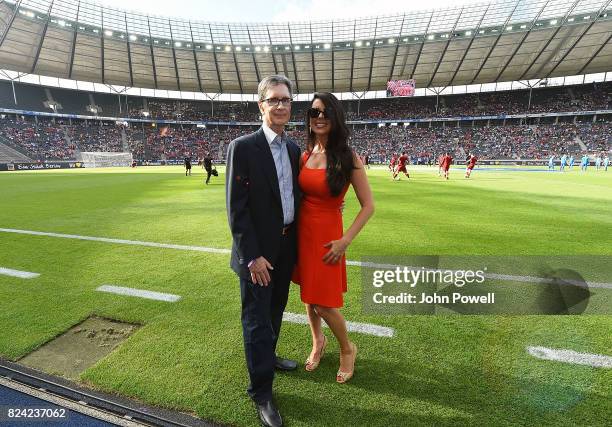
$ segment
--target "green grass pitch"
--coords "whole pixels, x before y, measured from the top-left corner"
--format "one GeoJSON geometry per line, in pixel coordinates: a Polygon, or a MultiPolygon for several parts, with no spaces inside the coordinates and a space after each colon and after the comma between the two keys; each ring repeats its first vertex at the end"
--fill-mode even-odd
{"type": "MultiPolygon", "coordinates": [[[[0,267],[42,273],[39,278],[28,280],[0,276],[0,355],[17,360],[92,314],[145,325],[111,354],[80,376],[90,386],[232,425],[256,425],[257,415],[245,392],[247,379],[239,316],[239,286],[228,266],[229,255],[15,234],[0,232],[0,267]],[[168,303],[95,292],[103,283],[182,295],[180,302],[168,303]]],[[[333,339],[317,372],[278,373],[274,392],[284,418],[290,425],[369,426],[425,425],[603,425],[609,421],[612,394],[612,370],[537,360],[524,351],[530,345],[572,349],[576,351],[612,355],[612,317],[602,315],[564,316],[401,316],[363,315],[361,308],[361,284],[359,268],[349,267],[349,288],[343,311],[348,320],[395,327],[395,338],[352,334],[360,350],[354,379],[344,386],[335,383],[339,352],[333,339]]],[[[368,170],[376,205],[375,216],[349,248],[347,258],[353,260],[370,255],[480,254],[485,255],[612,255],[612,172],[563,173],[477,171],[466,181],[461,170],[453,168],[449,182],[438,178],[436,168],[412,169],[410,181],[392,182],[384,168],[368,170]]],[[[188,178],[181,167],[0,173],[0,228],[5,228],[222,248],[230,248],[230,236],[226,219],[223,174],[204,187],[201,168],[188,178]]],[[[284,323],[278,353],[302,362],[310,352],[309,330],[305,325],[284,323]]],[[[359,206],[352,190],[346,198],[345,226],[355,215],[359,206]]],[[[292,286],[287,312],[304,313],[296,286],[292,286]]]]}

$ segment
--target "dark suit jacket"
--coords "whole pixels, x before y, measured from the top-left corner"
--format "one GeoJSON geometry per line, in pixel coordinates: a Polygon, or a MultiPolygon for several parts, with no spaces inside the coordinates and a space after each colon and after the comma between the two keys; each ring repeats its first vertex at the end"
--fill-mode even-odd
{"type": "MultiPolygon", "coordinates": [[[[278,257],[281,240],[281,235],[284,223],[279,184],[273,156],[262,128],[254,133],[234,139],[229,145],[227,155],[226,184],[226,199],[228,220],[233,239],[230,267],[242,278],[251,279],[247,263],[263,255],[274,267],[278,257]]],[[[300,148],[292,141],[288,141],[287,145],[293,176],[294,209],[296,221],[301,196],[297,181],[299,166],[300,148]]],[[[289,255],[294,264],[297,257],[297,244],[293,243],[294,251],[289,255]]],[[[290,237],[296,242],[294,226],[290,237]]]]}

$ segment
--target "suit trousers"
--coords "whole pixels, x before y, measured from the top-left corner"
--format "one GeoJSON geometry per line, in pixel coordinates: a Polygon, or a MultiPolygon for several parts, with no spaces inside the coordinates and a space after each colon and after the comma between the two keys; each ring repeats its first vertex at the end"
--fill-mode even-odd
{"type": "Polygon", "coordinates": [[[240,279],[242,311],[241,315],[245,353],[250,382],[247,392],[255,402],[262,403],[272,399],[272,388],[276,358],[276,346],[281,327],[283,314],[287,303],[290,281],[295,262],[293,254],[295,251],[291,245],[295,246],[295,229],[289,235],[281,237],[281,245],[277,262],[273,266],[275,270],[269,270],[271,281],[267,286],[261,286],[243,278],[240,279]]]}

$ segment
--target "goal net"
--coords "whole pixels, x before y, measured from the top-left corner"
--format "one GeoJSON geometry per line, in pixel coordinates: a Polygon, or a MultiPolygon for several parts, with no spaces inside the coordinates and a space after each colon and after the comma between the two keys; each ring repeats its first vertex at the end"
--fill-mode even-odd
{"type": "Polygon", "coordinates": [[[132,164],[133,158],[132,153],[126,152],[81,152],[80,159],[84,164],[84,167],[88,168],[105,167],[128,167],[132,164]]]}

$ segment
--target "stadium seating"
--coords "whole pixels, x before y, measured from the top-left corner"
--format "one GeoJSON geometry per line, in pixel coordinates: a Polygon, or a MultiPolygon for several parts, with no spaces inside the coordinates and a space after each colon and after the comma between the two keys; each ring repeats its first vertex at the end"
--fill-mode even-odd
{"type": "MultiPolygon", "coordinates": [[[[51,98],[62,106],[57,112],[92,115],[86,108],[93,101],[101,116],[144,118],[143,112],[148,112],[150,118],[190,121],[220,121],[227,125],[209,125],[205,128],[188,125],[154,125],[149,122],[117,125],[114,121],[65,119],[57,120],[7,115],[0,122],[4,137],[36,160],[73,160],[80,151],[131,151],[137,160],[178,160],[187,155],[200,158],[208,151],[217,159],[223,159],[227,143],[241,134],[256,129],[259,118],[258,103],[193,101],[143,98],[16,84],[18,107],[40,111],[51,111],[43,103],[51,98]],[[231,125],[236,121],[254,122],[248,126],[231,125]]],[[[509,119],[420,123],[407,126],[385,126],[352,124],[351,144],[362,155],[368,154],[373,161],[387,161],[392,154],[405,150],[414,158],[426,162],[446,150],[462,158],[469,151],[477,152],[480,157],[500,159],[544,159],[551,155],[605,152],[612,148],[612,131],[609,115],[598,115],[598,122],[593,123],[592,116],[532,119],[525,121],[509,119]]],[[[398,119],[518,114],[525,112],[528,102],[528,91],[516,91],[440,96],[436,110],[436,97],[367,99],[360,102],[342,101],[349,120],[364,119],[398,119]]],[[[534,89],[530,111],[551,113],[567,111],[587,111],[597,109],[610,109],[612,83],[534,89]]],[[[7,108],[15,108],[10,82],[0,81],[0,105],[7,108]]],[[[295,102],[292,108],[293,121],[302,122],[308,102],[295,102]]],[[[301,126],[290,132],[297,141],[305,141],[301,126]]]]}
{"type": "MultiPolygon", "coordinates": [[[[534,89],[530,107],[528,90],[520,90],[457,95],[441,95],[438,100],[433,96],[410,98],[389,98],[342,101],[349,120],[427,118],[540,113],[575,111],[606,110],[612,108],[612,82],[534,89]]],[[[196,101],[135,97],[52,88],[50,92],[55,100],[61,104],[60,113],[95,115],[87,109],[91,98],[99,108],[98,116],[143,118],[143,111],[148,111],[150,119],[202,121],[259,121],[259,114],[257,102],[214,102],[214,111],[210,101],[196,101]]],[[[44,88],[25,84],[16,84],[18,106],[14,104],[10,83],[0,80],[0,107],[44,111],[51,111],[42,104],[48,98],[44,88]]],[[[294,102],[292,120],[303,121],[308,102],[294,102]]]]}

